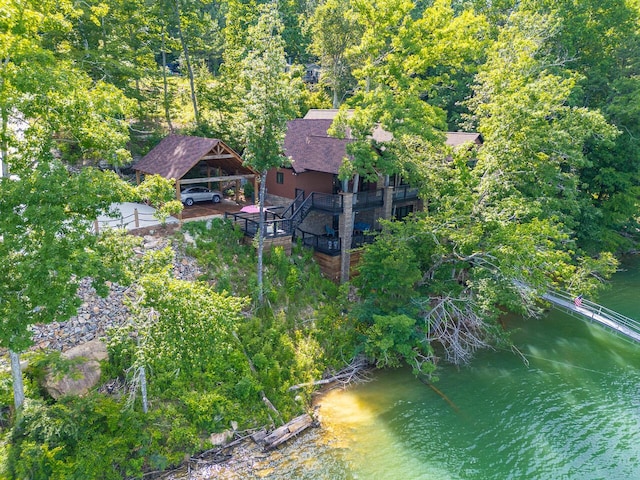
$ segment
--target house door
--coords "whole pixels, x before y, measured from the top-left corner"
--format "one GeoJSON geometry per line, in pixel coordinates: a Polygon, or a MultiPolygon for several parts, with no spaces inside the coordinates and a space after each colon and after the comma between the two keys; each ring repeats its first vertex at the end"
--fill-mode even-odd
{"type": "Polygon", "coordinates": [[[298,196],[298,195],[302,194],[302,198],[303,200],[305,198],[304,194],[304,190],[303,189],[295,188],[295,197],[293,198],[297,198],[298,196]]]}

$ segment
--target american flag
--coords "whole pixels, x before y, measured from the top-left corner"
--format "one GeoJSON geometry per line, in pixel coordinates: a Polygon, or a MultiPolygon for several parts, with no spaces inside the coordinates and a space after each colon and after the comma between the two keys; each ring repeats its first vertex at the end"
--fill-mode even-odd
{"type": "Polygon", "coordinates": [[[578,295],[574,300],[574,304],[578,307],[580,307],[582,304],[582,295],[578,295]]]}

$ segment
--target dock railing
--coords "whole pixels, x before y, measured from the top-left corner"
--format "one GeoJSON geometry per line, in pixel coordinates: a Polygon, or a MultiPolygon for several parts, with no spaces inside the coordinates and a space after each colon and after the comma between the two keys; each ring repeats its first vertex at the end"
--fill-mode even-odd
{"type": "Polygon", "coordinates": [[[640,321],[625,316],[613,310],[583,298],[576,302],[576,297],[566,292],[553,289],[551,289],[542,297],[555,306],[564,310],[573,315],[577,315],[598,323],[626,337],[634,340],[640,342],[640,321]]]}

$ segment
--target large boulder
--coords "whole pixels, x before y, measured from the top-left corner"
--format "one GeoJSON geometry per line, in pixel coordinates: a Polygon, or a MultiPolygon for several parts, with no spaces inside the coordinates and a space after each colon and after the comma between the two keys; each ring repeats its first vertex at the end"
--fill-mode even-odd
{"type": "Polygon", "coordinates": [[[97,385],[100,379],[101,375],[100,361],[108,358],[107,348],[104,343],[98,340],[95,340],[79,345],[63,353],[61,357],[65,360],[73,360],[68,372],[62,375],[58,372],[49,371],[46,376],[44,382],[44,386],[49,394],[55,399],[68,395],[82,396],[88,392],[97,385]]]}

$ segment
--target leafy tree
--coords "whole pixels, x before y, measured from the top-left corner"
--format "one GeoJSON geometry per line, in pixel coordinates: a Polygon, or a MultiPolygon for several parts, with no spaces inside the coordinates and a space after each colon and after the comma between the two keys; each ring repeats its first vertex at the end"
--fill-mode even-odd
{"type": "Polygon", "coordinates": [[[141,385],[143,396],[143,410],[147,413],[147,400],[146,371],[153,372],[152,376],[158,384],[153,386],[156,393],[174,389],[167,382],[205,382],[208,386],[213,378],[224,379],[229,368],[240,368],[230,360],[234,340],[231,333],[240,319],[240,311],[246,300],[215,292],[204,283],[178,280],[171,277],[165,262],[160,258],[154,262],[156,266],[139,279],[133,306],[133,322],[122,328],[112,339],[117,344],[128,344],[130,334],[137,339],[131,353],[134,383],[141,385]],[[170,372],[181,372],[177,377],[170,372]]]}
{"type": "Polygon", "coordinates": [[[271,168],[284,165],[289,161],[283,156],[283,144],[288,120],[294,117],[298,89],[286,71],[286,63],[283,41],[281,37],[282,27],[275,5],[265,5],[257,24],[249,29],[249,43],[243,63],[242,77],[247,90],[244,106],[246,116],[244,161],[261,174],[260,197],[260,222],[258,236],[258,298],[261,303],[263,299],[263,242],[264,216],[263,211],[266,193],[266,173],[271,168]]]}
{"type": "Polygon", "coordinates": [[[309,22],[310,26],[312,42],[310,46],[310,51],[319,57],[323,70],[321,78],[321,82],[329,87],[332,93],[332,108],[338,108],[350,87],[350,71],[352,67],[349,63],[347,57],[348,49],[354,47],[361,33],[360,27],[356,21],[354,13],[348,2],[343,2],[336,0],[328,0],[316,8],[309,22]]]}
{"type": "Polygon", "coordinates": [[[127,187],[112,174],[87,169],[72,175],[51,153],[56,145],[73,145],[85,158],[104,159],[116,165],[130,158],[123,146],[128,138],[124,117],[129,105],[118,90],[101,81],[93,82],[68,59],[59,55],[65,49],[70,26],[66,18],[75,14],[72,2],[35,4],[12,1],[5,5],[2,23],[3,41],[0,47],[0,97],[2,170],[0,208],[3,221],[0,227],[0,244],[2,271],[6,273],[0,283],[0,317],[3,325],[0,344],[11,350],[16,408],[22,406],[23,396],[18,353],[30,344],[29,325],[68,318],[77,306],[75,294],[78,280],[92,273],[97,288],[108,275],[118,273],[117,264],[107,267],[99,261],[111,237],[95,237],[90,231],[92,221],[113,202],[120,200],[130,193],[127,187]]]}
{"type": "MultiPolygon", "coordinates": [[[[212,14],[217,14],[208,8],[214,3],[206,0],[199,2],[184,2],[180,0],[166,0],[164,4],[166,11],[170,11],[174,20],[173,24],[182,49],[182,58],[185,64],[191,95],[191,103],[196,126],[201,124],[201,116],[198,104],[195,75],[196,71],[194,63],[193,50],[207,50],[207,44],[212,45],[220,44],[216,39],[218,25],[213,20],[212,14]],[[213,35],[210,34],[213,29],[213,35]]],[[[204,55],[200,51],[200,59],[204,55]]]]}
{"type": "Polygon", "coordinates": [[[586,162],[579,169],[581,187],[590,201],[590,208],[583,208],[579,216],[578,239],[582,247],[594,253],[601,249],[616,251],[632,248],[637,239],[637,212],[640,201],[640,150],[637,140],[640,130],[640,120],[637,101],[640,90],[638,79],[640,72],[640,34],[638,27],[640,13],[636,4],[612,0],[573,2],[561,0],[555,1],[524,1],[522,7],[547,12],[557,18],[561,26],[550,47],[556,58],[563,59],[567,66],[580,74],[577,85],[568,101],[569,105],[601,111],[608,122],[616,126],[620,133],[613,142],[603,142],[598,138],[591,139],[585,149],[586,162]]]}
{"type": "Polygon", "coordinates": [[[583,151],[585,143],[596,138],[610,142],[617,134],[616,129],[609,125],[599,112],[568,105],[581,76],[556,62],[556,58],[548,55],[550,43],[557,27],[553,18],[523,13],[512,15],[510,24],[505,27],[489,54],[489,59],[479,75],[472,104],[485,144],[479,153],[477,169],[484,173],[479,188],[482,193],[482,204],[500,220],[519,219],[525,220],[535,217],[561,219],[569,229],[576,229],[579,210],[585,206],[585,198],[580,194],[578,170],[588,164],[583,151]],[[504,205],[502,199],[510,204],[504,205]]]}
{"type": "Polygon", "coordinates": [[[136,196],[142,201],[146,202],[155,208],[154,216],[159,219],[163,225],[169,216],[178,214],[182,211],[184,207],[180,200],[175,199],[176,193],[175,181],[166,179],[159,175],[150,175],[145,177],[144,181],[136,187],[135,192],[136,196]]]}
{"type": "Polygon", "coordinates": [[[349,52],[359,58],[361,67],[353,70],[360,87],[348,103],[356,107],[352,115],[346,114],[347,105],[342,107],[343,113],[335,121],[334,132],[343,135],[347,126],[353,139],[347,148],[351,157],[345,164],[341,174],[343,178],[354,174],[369,181],[376,181],[380,176],[400,172],[398,159],[412,154],[406,151],[412,137],[426,139],[433,143],[442,143],[445,137],[439,132],[446,128],[444,111],[434,103],[446,104],[441,101],[432,103],[430,97],[437,96],[437,91],[450,87],[450,76],[457,71],[472,73],[480,57],[476,52],[482,51],[486,26],[482,19],[470,13],[456,15],[447,2],[438,1],[424,11],[420,17],[414,18],[415,6],[411,1],[400,0],[393,2],[354,2],[354,8],[363,32],[361,42],[349,52]],[[375,134],[378,127],[392,134],[392,138],[381,138],[375,134]]]}
{"type": "Polygon", "coordinates": [[[64,15],[74,16],[74,11],[71,2],[60,2],[55,12],[48,10],[55,7],[49,4],[33,5],[11,1],[6,7],[7,14],[3,19],[4,40],[0,46],[0,56],[3,60],[0,64],[0,146],[5,175],[12,169],[35,162],[34,156],[49,155],[54,132],[57,145],[64,153],[73,150],[85,159],[103,159],[115,165],[130,161],[130,153],[123,147],[128,139],[128,127],[124,120],[131,105],[116,88],[102,81],[94,82],[67,57],[59,53],[67,49],[67,36],[71,28],[64,15]]]}
{"type": "MultiPolygon", "coordinates": [[[[86,2],[79,2],[74,5],[76,11],[74,15],[69,17],[73,24],[73,30],[68,37],[70,55],[77,59],[79,65],[94,81],[103,80],[115,85],[124,92],[127,97],[137,100],[140,106],[146,97],[140,83],[153,72],[157,66],[154,60],[153,39],[157,32],[156,23],[149,22],[150,10],[144,1],[137,0],[115,1],[111,0],[101,1],[90,0],[86,2]]],[[[143,113],[139,106],[138,113],[143,113]]]]}
{"type": "Polygon", "coordinates": [[[515,13],[488,54],[488,61],[480,73],[471,106],[486,143],[481,148],[439,149],[414,139],[407,168],[419,178],[428,208],[405,223],[389,223],[379,239],[365,250],[360,276],[355,281],[364,297],[360,318],[367,324],[374,353],[389,355],[380,345],[389,345],[418,371],[429,373],[433,360],[432,343],[439,343],[450,362],[467,363],[475,350],[489,346],[502,338],[497,320],[506,310],[532,317],[540,313],[539,298],[550,286],[562,286],[573,291],[595,292],[601,279],[614,272],[616,261],[607,253],[592,259],[576,248],[573,217],[585,202],[578,189],[577,168],[585,163],[583,147],[591,137],[614,138],[616,133],[599,113],[566,105],[576,85],[576,75],[569,70],[550,66],[546,41],[554,34],[554,24],[550,18],[515,13]],[[402,265],[389,269],[380,286],[376,289],[376,262],[405,256],[411,264],[411,269],[402,265]],[[402,314],[416,320],[412,336],[407,334],[408,323],[395,318],[402,314]],[[381,322],[380,315],[390,317],[381,322]]]}
{"type": "Polygon", "coordinates": [[[126,239],[108,235],[96,236],[91,232],[92,222],[101,213],[107,210],[112,202],[124,199],[127,191],[114,174],[84,168],[80,174],[70,174],[60,162],[40,159],[40,163],[31,171],[21,171],[19,179],[1,178],[2,195],[0,209],[3,220],[0,230],[0,263],[5,274],[0,281],[0,317],[2,324],[0,345],[11,350],[16,409],[22,405],[23,398],[18,352],[24,351],[32,343],[30,325],[65,320],[75,313],[80,302],[76,294],[79,280],[90,275],[99,293],[106,293],[103,282],[124,276],[121,264],[129,255],[134,256],[130,245],[112,246],[116,240],[119,244],[126,239]]]}

